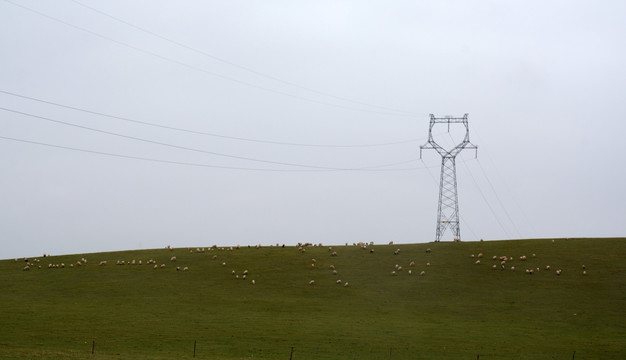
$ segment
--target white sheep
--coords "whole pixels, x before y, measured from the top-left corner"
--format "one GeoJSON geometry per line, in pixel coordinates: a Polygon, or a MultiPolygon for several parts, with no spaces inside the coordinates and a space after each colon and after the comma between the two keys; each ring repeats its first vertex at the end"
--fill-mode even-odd
{"type": "Polygon", "coordinates": [[[413,261],[411,261],[409,265],[410,267],[414,267],[415,266],[415,262],[413,261]]]}
{"type": "Polygon", "coordinates": [[[190,269],[188,267],[184,267],[183,270],[183,271],[187,271],[190,269]]]}
{"type": "Polygon", "coordinates": [[[176,256],[172,256],[170,259],[171,262],[175,262],[177,260],[176,256]]]}
{"type": "Polygon", "coordinates": [[[99,264],[99,266],[102,266],[107,264],[107,261],[101,261],[99,264]]]}
{"type": "Polygon", "coordinates": [[[256,283],[254,279],[252,280],[251,281],[252,286],[253,285],[257,284],[256,283]]]}
{"type": "Polygon", "coordinates": [[[561,275],[562,271],[561,269],[557,269],[559,270],[555,270],[557,271],[555,272],[557,276],[561,275]]]}
{"type": "Polygon", "coordinates": [[[480,264],[480,260],[476,260],[475,264],[477,265],[480,264]]]}
{"type": "Polygon", "coordinates": [[[334,271],[335,267],[335,266],[331,264],[330,267],[330,269],[333,269],[334,271]]]}
{"type": "Polygon", "coordinates": [[[424,276],[425,275],[425,271],[421,271],[420,274],[420,276],[424,276]]]}
{"type": "Polygon", "coordinates": [[[411,275],[412,274],[412,270],[409,270],[408,273],[408,275],[411,275]]]}
{"type": "Polygon", "coordinates": [[[310,280],[309,283],[309,285],[314,285],[315,283],[315,281],[314,280],[310,280]]]}
{"type": "Polygon", "coordinates": [[[340,279],[336,280],[336,284],[341,284],[342,282],[342,280],[338,280],[340,279]]]}
{"type": "Polygon", "coordinates": [[[349,285],[349,284],[347,281],[344,285],[344,287],[348,287],[349,285]]]}

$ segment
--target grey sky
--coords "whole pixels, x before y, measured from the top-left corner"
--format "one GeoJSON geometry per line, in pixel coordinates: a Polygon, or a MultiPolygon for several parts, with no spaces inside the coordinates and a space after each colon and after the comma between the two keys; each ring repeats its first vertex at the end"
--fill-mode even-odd
{"type": "MultiPolygon", "coordinates": [[[[626,108],[624,97],[626,50],[626,3],[619,1],[181,1],[12,0],[0,2],[0,153],[0,242],[0,258],[172,246],[197,246],[312,242],[339,244],[363,241],[409,243],[434,241],[440,157],[430,149],[419,161],[419,145],[426,143],[429,116],[469,114],[470,139],[479,146],[477,161],[469,150],[457,158],[462,239],[467,240],[542,237],[601,237],[626,235],[624,204],[626,108]],[[138,122],[219,135],[211,136],[142,124],[138,122]],[[307,146],[303,145],[347,145],[351,147],[307,146]],[[100,116],[68,107],[114,116],[100,116]]],[[[453,129],[451,138],[444,130],[437,133],[441,142],[457,141],[459,133],[453,129]]]]}

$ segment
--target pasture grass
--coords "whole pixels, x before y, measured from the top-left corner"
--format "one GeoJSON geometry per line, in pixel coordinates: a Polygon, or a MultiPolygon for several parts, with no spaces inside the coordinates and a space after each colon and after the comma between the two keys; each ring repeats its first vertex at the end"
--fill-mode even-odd
{"type": "Polygon", "coordinates": [[[182,248],[39,257],[41,267],[23,271],[25,260],[0,260],[0,359],[192,359],[196,341],[196,359],[289,359],[293,347],[293,360],[318,359],[476,359],[551,359],[580,359],[626,359],[626,243],[624,238],[605,239],[545,239],[475,242],[358,246],[333,246],[336,257],[325,247],[306,247],[303,253],[295,247],[263,247],[199,252],[182,248]],[[502,271],[492,255],[513,257],[502,271]],[[142,260],[143,265],[115,265],[116,261],[142,260]],[[146,263],[150,258],[167,267],[155,269],[146,263]],[[88,259],[87,265],[68,267],[83,257],[88,259]],[[65,263],[65,268],[48,269],[49,264],[65,263]],[[337,279],[350,282],[348,287],[336,284],[337,279]],[[532,276],[525,273],[527,267],[536,270],[532,276]],[[246,280],[240,279],[246,268],[249,272],[246,280]],[[189,271],[176,271],[176,267],[189,267],[189,271]],[[475,264],[479,252],[485,255],[475,264]],[[583,263],[588,274],[581,274],[583,263]],[[108,265],[97,266],[104,259],[108,265]],[[559,277],[555,269],[563,269],[559,277]]]}

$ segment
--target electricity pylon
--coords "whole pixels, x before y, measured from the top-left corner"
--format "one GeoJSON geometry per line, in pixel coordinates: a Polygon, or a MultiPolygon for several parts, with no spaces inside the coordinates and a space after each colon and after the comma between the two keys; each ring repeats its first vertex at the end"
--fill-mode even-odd
{"type": "Polygon", "coordinates": [[[420,146],[420,160],[421,158],[422,149],[435,149],[442,157],[441,164],[441,168],[437,222],[436,237],[435,242],[439,242],[447,229],[451,229],[455,241],[460,241],[459,211],[457,189],[455,157],[464,149],[477,149],[477,146],[470,143],[469,139],[468,114],[461,117],[446,116],[442,118],[437,118],[432,114],[430,114],[430,122],[428,140],[427,144],[420,146]],[[433,136],[433,127],[437,124],[448,124],[448,133],[450,129],[450,124],[462,124],[466,131],[463,141],[450,150],[445,149],[434,141],[433,136]]]}

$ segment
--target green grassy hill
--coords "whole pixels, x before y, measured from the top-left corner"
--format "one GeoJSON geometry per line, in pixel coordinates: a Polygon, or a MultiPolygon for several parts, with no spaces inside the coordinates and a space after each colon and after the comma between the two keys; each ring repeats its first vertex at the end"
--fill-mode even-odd
{"type": "Polygon", "coordinates": [[[197,359],[289,359],[293,347],[292,359],[475,359],[478,354],[483,359],[571,359],[575,351],[575,359],[626,359],[626,238],[612,239],[557,239],[394,245],[358,246],[306,247],[304,253],[296,247],[269,247],[214,250],[164,249],[73,255],[28,259],[30,270],[24,271],[25,259],[0,261],[0,359],[193,359],[195,342],[197,359]],[[506,262],[504,271],[494,256],[514,257],[506,262]],[[135,260],[135,265],[115,265],[119,260],[127,263],[135,260]]]}

